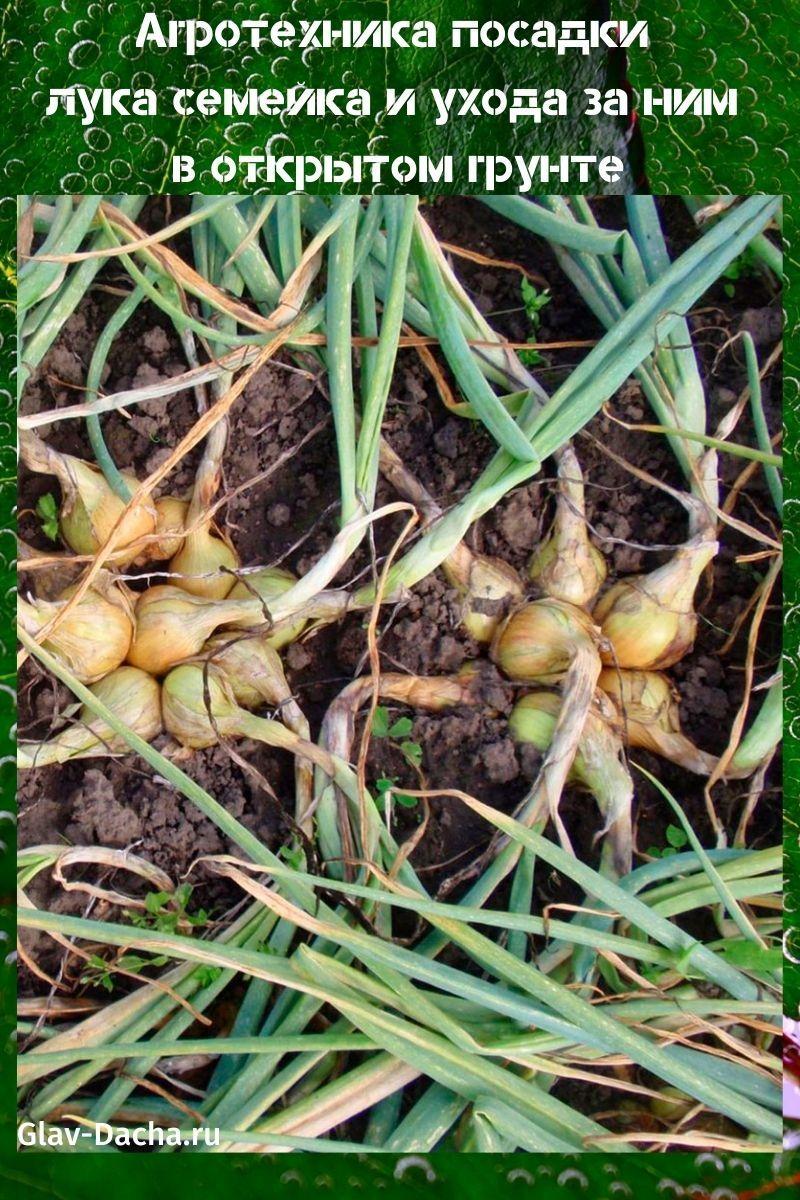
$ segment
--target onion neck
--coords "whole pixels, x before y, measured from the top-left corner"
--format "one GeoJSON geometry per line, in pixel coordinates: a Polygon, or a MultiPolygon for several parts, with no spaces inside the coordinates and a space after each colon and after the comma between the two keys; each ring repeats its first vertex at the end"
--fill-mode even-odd
{"type": "Polygon", "coordinates": [[[639,580],[634,584],[669,611],[685,614],[693,614],[695,592],[703,572],[716,555],[718,548],[717,540],[709,540],[705,534],[701,534],[680,547],[669,562],[639,580]]]}
{"type": "Polygon", "coordinates": [[[102,739],[84,725],[75,724],[46,741],[26,743],[20,743],[17,748],[17,767],[23,770],[64,763],[75,758],[101,756],[114,751],[107,749],[102,739]]]}
{"type": "Polygon", "coordinates": [[[21,458],[28,469],[35,473],[55,475],[65,493],[65,499],[69,499],[75,492],[75,481],[68,468],[67,457],[53,448],[31,430],[23,429],[19,431],[19,445],[21,458]]]}
{"type": "Polygon", "coordinates": [[[199,610],[195,617],[198,629],[205,632],[207,638],[221,625],[259,616],[266,625],[267,619],[264,610],[264,605],[258,598],[240,599],[242,600],[230,599],[208,601],[206,605],[199,606],[199,610]]]}
{"type": "Polygon", "coordinates": [[[576,455],[571,446],[564,446],[558,466],[558,487],[556,503],[556,515],[551,536],[560,555],[566,553],[575,547],[588,548],[590,545],[586,523],[584,483],[582,472],[576,455]]]}
{"type": "Polygon", "coordinates": [[[283,749],[314,764],[352,799],[358,801],[358,783],[355,773],[348,764],[322,747],[302,738],[279,722],[239,710],[235,719],[239,736],[245,736],[279,749],[283,749]]]}
{"type": "Polygon", "coordinates": [[[672,732],[663,729],[657,725],[647,727],[647,739],[642,738],[642,745],[668,760],[690,772],[702,776],[710,776],[717,765],[717,758],[695,746],[684,734],[678,731],[672,732]]]}

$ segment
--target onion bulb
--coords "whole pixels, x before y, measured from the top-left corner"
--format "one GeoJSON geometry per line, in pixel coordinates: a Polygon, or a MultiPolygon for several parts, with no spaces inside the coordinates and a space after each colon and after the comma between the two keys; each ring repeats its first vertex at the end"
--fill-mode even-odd
{"type": "Polygon", "coordinates": [[[233,689],[224,675],[212,666],[206,668],[194,662],[173,668],[164,681],[162,701],[165,727],[183,746],[194,749],[206,748],[217,743],[220,736],[234,738],[250,737],[278,747],[291,749],[295,743],[295,736],[277,722],[256,716],[244,710],[236,701],[233,689]]]}
{"type": "MultiPolygon", "coordinates": [[[[441,563],[446,579],[462,596],[462,622],[468,633],[479,643],[490,643],[500,621],[523,597],[523,585],[516,571],[501,559],[476,553],[460,541],[441,563]]],[[[410,472],[388,443],[381,439],[380,450],[380,468],[383,475],[403,497],[412,503],[422,518],[422,529],[427,529],[443,515],[439,505],[425,488],[410,472]]],[[[371,595],[366,588],[362,592],[371,595]]]]}
{"type": "MultiPolygon", "coordinates": [[[[123,755],[129,751],[128,742],[105,721],[84,704],[77,722],[45,742],[21,742],[17,749],[17,766],[22,769],[60,763],[79,758],[123,755]]],[[[121,666],[92,686],[92,693],[133,732],[146,741],[150,741],[162,731],[160,685],[149,674],[130,666],[121,666]]]]}
{"type": "MultiPolygon", "coordinates": [[[[239,558],[232,544],[219,530],[209,514],[222,478],[222,462],[228,435],[229,424],[228,417],[224,416],[213,424],[206,439],[202,456],[196,471],[191,498],[185,517],[186,534],[170,563],[170,570],[177,575],[176,584],[188,593],[208,599],[219,600],[228,596],[235,581],[231,573],[239,567],[239,558]]],[[[232,376],[226,373],[215,381],[217,397],[221,398],[229,389],[232,376]]],[[[237,271],[229,282],[241,279],[237,271]]],[[[235,331],[235,320],[231,326],[235,331]]]]}
{"type": "Polygon", "coordinates": [[[228,596],[235,582],[233,573],[240,565],[238,556],[233,546],[213,522],[206,522],[185,535],[179,548],[172,558],[170,564],[170,571],[176,574],[174,584],[192,595],[208,599],[219,600],[228,596]]]}
{"type": "MultiPolygon", "coordinates": [[[[96,682],[121,665],[128,652],[133,634],[133,620],[125,604],[115,602],[90,588],[44,641],[42,645],[82,683],[96,682]]],[[[17,612],[19,623],[30,635],[35,636],[66,606],[75,588],[69,588],[57,601],[29,600],[19,597],[17,612]]]]}
{"type": "MultiPolygon", "coordinates": [[[[252,615],[236,621],[236,628],[252,628],[265,622],[269,617],[269,601],[289,591],[297,582],[296,577],[288,570],[272,567],[265,567],[242,576],[228,595],[231,600],[251,600],[254,604],[252,615]]],[[[267,643],[276,650],[296,640],[305,627],[306,619],[293,616],[275,625],[265,636],[267,643]]]]}
{"type": "Polygon", "coordinates": [[[458,590],[463,599],[462,621],[468,633],[479,643],[490,643],[500,622],[512,606],[519,603],[523,595],[523,586],[516,571],[502,559],[474,553],[462,541],[441,565],[449,583],[458,590]]]}
{"type": "Polygon", "coordinates": [[[155,502],[156,518],[155,537],[145,545],[136,561],[139,566],[151,562],[164,562],[172,558],[181,547],[186,515],[188,510],[188,502],[168,495],[158,498],[155,502]]]}
{"type": "Polygon", "coordinates": [[[717,761],[713,756],[699,749],[681,733],[677,695],[666,676],[652,671],[629,671],[606,668],[601,673],[597,684],[614,702],[622,718],[622,733],[630,746],[643,748],[674,762],[687,770],[700,775],[711,775],[717,761]]]}
{"type": "Polygon", "coordinates": [[[193,749],[202,749],[216,744],[221,736],[248,737],[248,725],[251,715],[240,708],[236,702],[232,687],[221,673],[211,668],[207,670],[198,664],[185,664],[172,669],[164,680],[162,702],[165,727],[183,746],[193,749]]]}
{"type": "Polygon", "coordinates": [[[649,574],[622,580],[610,588],[595,605],[593,614],[610,646],[602,658],[607,664],[639,670],[659,670],[675,664],[693,648],[697,627],[697,616],[694,610],[694,596],[701,574],[717,552],[717,544],[702,533],[680,548],[669,562],[649,574]]]}
{"type": "Polygon", "coordinates": [[[511,615],[497,632],[491,650],[493,660],[509,678],[523,682],[554,682],[562,678],[569,668],[579,650],[597,648],[599,631],[585,611],[570,604],[552,599],[541,599],[524,605],[511,615]]]}
{"type": "Polygon", "coordinates": [[[604,557],[589,539],[585,516],[584,488],[583,479],[577,457],[571,447],[565,446],[561,452],[558,471],[559,481],[554,522],[548,537],[535,551],[528,565],[529,578],[548,596],[581,607],[590,605],[608,575],[604,557]]]}
{"type": "Polygon", "coordinates": [[[244,601],[231,599],[215,601],[202,599],[171,585],[161,585],[147,589],[137,601],[135,612],[135,632],[128,656],[130,663],[157,676],[162,674],[178,663],[197,654],[209,636],[221,625],[228,625],[255,612],[260,616],[260,604],[255,600],[244,601]]]}
{"type": "Polygon", "coordinates": [[[175,667],[163,682],[162,701],[165,728],[186,748],[199,749],[216,744],[220,738],[250,738],[280,749],[285,749],[317,766],[326,774],[352,799],[358,800],[358,780],[348,764],[314,743],[298,735],[278,722],[252,714],[237,704],[233,690],[223,675],[212,666],[205,667],[192,663],[175,667]]]}
{"type": "MultiPolygon", "coordinates": [[[[74,552],[81,555],[94,555],[106,542],[128,506],[111,488],[97,467],[76,457],[56,451],[29,431],[20,433],[20,447],[23,460],[31,470],[56,476],[63,492],[58,524],[63,539],[74,552]]],[[[126,513],[116,537],[116,551],[122,550],[154,532],[156,524],[156,511],[153,503],[146,499],[126,513]]],[[[114,554],[113,562],[124,565],[131,562],[139,551],[134,549],[128,556],[114,554]]],[[[132,493],[138,488],[138,481],[133,475],[122,473],[132,493]]]]}
{"type": "MultiPolygon", "coordinates": [[[[582,786],[593,794],[604,819],[603,834],[607,834],[611,862],[607,864],[617,876],[630,872],[632,857],[631,811],[633,799],[633,787],[630,775],[622,760],[622,745],[618,736],[599,714],[589,710],[567,781],[582,786]]],[[[518,700],[509,718],[509,730],[516,743],[532,745],[544,754],[549,749],[563,700],[557,693],[540,692],[526,695],[518,700]]]]}
{"type": "Polygon", "coordinates": [[[230,631],[210,638],[203,647],[202,658],[209,661],[225,678],[231,688],[237,702],[247,709],[254,709],[266,704],[276,708],[292,698],[279,655],[262,637],[237,634],[230,631]]]}

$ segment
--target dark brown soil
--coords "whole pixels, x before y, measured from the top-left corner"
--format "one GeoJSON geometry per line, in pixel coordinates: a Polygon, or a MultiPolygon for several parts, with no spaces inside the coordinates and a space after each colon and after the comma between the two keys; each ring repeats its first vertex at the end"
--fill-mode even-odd
{"type": "MultiPolygon", "coordinates": [[[[334,441],[325,395],[312,376],[287,360],[266,366],[233,409],[224,487],[235,494],[222,515],[244,565],[281,562],[301,575],[325,549],[336,529],[338,484],[334,441]]],[[[178,880],[197,856],[231,849],[213,824],[145,767],[125,758],[36,770],[20,776],[20,845],[50,842],[131,846],[178,880]]],[[[685,538],[685,515],[678,505],[607,458],[604,446],[675,487],[682,483],[677,463],[661,437],[628,431],[601,414],[575,442],[587,479],[588,519],[614,576],[650,569],[669,556],[661,549],[685,538]]],[[[721,752],[742,696],[746,631],[724,657],[718,651],[755,589],[762,564],[737,563],[737,556],[758,548],[728,527],[701,602],[701,625],[696,649],[672,672],[680,688],[685,732],[707,751],[721,752]]],[[[431,788],[457,786],[509,812],[523,796],[538,763],[518,753],[507,734],[506,715],[515,693],[498,680],[494,707],[435,716],[412,714],[425,779],[431,788]]],[[[384,432],[413,473],[446,505],[466,492],[493,450],[483,430],[448,413],[416,352],[404,349],[399,356],[384,432]]],[[[597,338],[603,332],[571,289],[543,242],[505,223],[475,201],[455,198],[439,200],[426,212],[440,238],[489,255],[516,261],[546,277],[552,294],[537,337],[543,342],[597,338]]],[[[746,277],[729,297],[718,285],[691,317],[714,425],[747,384],[740,349],[724,345],[742,327],[754,333],[762,363],[780,336],[780,303],[758,278],[746,277]]],[[[438,572],[417,587],[407,604],[381,621],[382,667],[426,674],[449,673],[482,653],[460,627],[458,599],[438,572]]],[[[285,656],[289,680],[316,731],[327,704],[364,665],[365,641],[362,617],[354,616],[289,649],[285,656]]],[[[94,343],[117,299],[99,285],[88,295],[25,391],[25,412],[76,402],[94,343]]],[[[118,464],[145,476],[164,458],[197,417],[191,392],[103,419],[107,443],[118,464]]],[[[522,568],[550,520],[552,463],[540,478],[510,495],[469,533],[473,546],[522,568]]],[[[104,388],[115,391],[186,370],[182,350],[169,323],[145,304],[111,351],[104,388]]],[[[238,818],[274,848],[285,839],[287,827],[269,794],[220,748],[194,754],[186,769],[238,818]]],[[[467,866],[487,844],[487,827],[454,800],[433,801],[427,829],[412,859],[433,889],[467,866]]],[[[516,272],[458,260],[456,267],[482,311],[498,329],[517,341],[529,334],[516,272]]],[[[44,736],[67,697],[26,665],[21,681],[21,736],[44,736]]],[[[640,758],[680,800],[702,840],[711,843],[701,780],[644,753],[640,758]]],[[[637,777],[637,840],[640,851],[664,844],[671,813],[653,787],[637,777]]],[[[562,808],[578,854],[594,862],[599,821],[591,799],[570,791],[562,808]]],[[[31,511],[53,482],[23,472],[20,482],[20,535],[40,549],[51,549],[31,511]]],[[[779,776],[775,767],[749,832],[753,844],[772,844],[780,835],[779,776]]],[[[238,749],[287,801],[292,789],[291,765],[282,755],[245,742],[238,749]]],[[[369,774],[414,786],[416,778],[390,740],[373,740],[369,774]]],[[[773,508],[758,470],[738,503],[740,516],[765,530],[773,508]]],[[[779,654],[781,624],[777,607],[768,613],[756,660],[758,681],[768,678],[779,654]]],[[[586,350],[547,350],[537,374],[552,392],[586,350]]],[[[628,423],[653,420],[639,386],[631,381],[614,398],[609,408],[628,423]]],[[[692,227],[679,200],[661,204],[674,255],[689,242],[692,227]]],[[[735,830],[747,784],[716,787],[715,803],[729,833],[735,830]]],[[[82,424],[66,422],[48,428],[54,446],[89,457],[82,424]]],[[[198,902],[219,912],[239,897],[195,874],[198,902]]],[[[542,872],[537,880],[536,908],[573,896],[558,876],[542,872]]],[[[773,371],[764,380],[767,413],[774,430],[780,423],[780,382],[773,371]]],[[[197,451],[174,476],[169,491],[181,495],[191,484],[197,451]]],[[[391,518],[377,530],[377,552],[385,552],[402,525],[391,518]]],[[[602,201],[600,219],[611,225],[624,218],[617,200],[602,201]]],[[[401,833],[411,832],[419,818],[416,810],[402,809],[397,816],[401,833]]],[[[35,900],[48,906],[60,903],[51,885],[41,880],[35,900]]],[[[723,482],[731,484],[742,461],[722,455],[723,482]]],[[[163,201],[149,207],[148,221],[154,229],[164,222],[163,201]]],[[[353,575],[371,565],[367,548],[353,561],[353,575]]],[[[751,435],[746,414],[735,436],[743,442],[751,435]]],[[[104,286],[115,282],[110,268],[99,278],[104,286]]],[[[395,498],[382,484],[379,501],[395,498]]]]}

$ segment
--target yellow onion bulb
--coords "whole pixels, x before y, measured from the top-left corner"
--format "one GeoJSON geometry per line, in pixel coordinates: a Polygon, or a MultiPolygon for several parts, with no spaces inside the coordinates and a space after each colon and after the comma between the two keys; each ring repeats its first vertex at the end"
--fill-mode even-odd
{"type": "Polygon", "coordinates": [[[268,644],[265,638],[256,636],[235,636],[230,632],[215,635],[203,646],[203,657],[225,678],[238,704],[247,709],[255,709],[264,704],[278,706],[292,697],[287,683],[280,658],[276,650],[268,644]]]}
{"type": "MultiPolygon", "coordinates": [[[[77,758],[112,756],[128,753],[130,748],[124,737],[113,729],[103,718],[96,715],[87,704],[80,711],[79,720],[47,741],[35,743],[18,743],[17,766],[24,768],[61,763],[77,758]]],[[[131,666],[121,666],[92,686],[92,693],[131,731],[146,741],[152,741],[162,730],[161,693],[160,684],[147,673],[131,666]]]]}
{"type": "Polygon", "coordinates": [[[179,550],[183,541],[182,535],[189,505],[187,501],[168,495],[157,499],[154,504],[156,515],[155,538],[147,543],[136,561],[140,566],[150,562],[165,562],[172,558],[179,550]]]}
{"type": "MultiPolygon", "coordinates": [[[[64,494],[59,521],[60,530],[65,542],[76,554],[93,555],[106,543],[127,505],[109,486],[99,469],[79,459],[64,455],[65,469],[73,486],[65,486],[65,476],[60,476],[64,494]]],[[[156,524],[155,506],[147,500],[129,510],[121,524],[116,543],[117,550],[122,550],[154,532],[156,524]]],[[[132,493],[138,488],[138,481],[133,475],[122,473],[132,493]]],[[[128,564],[139,551],[135,550],[129,557],[114,555],[114,562],[128,564]]]]}
{"type": "Polygon", "coordinates": [[[607,567],[603,555],[589,540],[576,538],[568,543],[554,533],[539,546],[529,561],[528,576],[547,596],[581,607],[589,605],[606,579],[607,567]]]}
{"type": "Polygon", "coordinates": [[[651,596],[637,580],[625,580],[614,585],[598,602],[593,611],[594,618],[600,626],[610,647],[602,653],[603,661],[623,668],[643,670],[661,670],[681,660],[693,648],[697,627],[697,615],[693,612],[682,612],[669,608],[651,596]]]}
{"type": "Polygon", "coordinates": [[[197,654],[209,636],[219,627],[246,616],[253,610],[254,601],[208,600],[193,595],[171,585],[161,585],[147,589],[138,599],[135,611],[135,632],[127,658],[130,663],[157,676],[164,673],[177,663],[197,654]]]}
{"type": "Polygon", "coordinates": [[[654,731],[673,733],[680,732],[680,727],[677,698],[671,683],[665,675],[652,671],[619,670],[612,668],[603,668],[597,684],[606,695],[610,696],[624,720],[626,738],[630,745],[658,751],[657,738],[654,731]]]}
{"type": "Polygon", "coordinates": [[[216,744],[220,734],[237,733],[240,714],[231,688],[221,674],[212,668],[206,669],[196,664],[184,664],[173,669],[164,680],[162,692],[162,709],[165,729],[183,746],[194,749],[202,749],[216,744]]]}
{"type": "MultiPolygon", "coordinates": [[[[127,558],[118,552],[154,532],[156,517],[154,505],[147,499],[128,510],[128,504],[118,497],[96,466],[74,456],[57,451],[30,430],[21,430],[19,437],[21,457],[30,470],[56,476],[63,492],[58,524],[64,541],[76,554],[92,556],[105,544],[119,521],[120,525],[115,536],[114,562],[126,565],[137,555],[135,550],[127,558]]],[[[122,473],[132,495],[138,489],[138,482],[133,475],[122,473]]]]}
{"type": "MultiPolygon", "coordinates": [[[[309,723],[294,697],[286,679],[279,655],[262,636],[228,632],[214,635],[204,646],[203,657],[212,672],[224,680],[237,704],[246,710],[255,710],[266,704],[277,711],[284,725],[306,743],[311,739],[309,723]]],[[[298,755],[295,762],[295,803],[298,822],[309,835],[311,831],[310,815],[313,810],[313,766],[307,758],[298,755]]],[[[264,726],[259,725],[259,733],[263,736],[264,726]]]]}
{"type": "MultiPolygon", "coordinates": [[[[126,658],[133,635],[133,621],[125,606],[112,601],[90,588],[43,642],[43,646],[82,683],[94,683],[116,669],[126,658]]],[[[18,599],[18,619],[22,628],[35,637],[66,605],[74,589],[70,588],[57,602],[18,599]]]]}
{"type": "MultiPolygon", "coordinates": [[[[250,615],[236,621],[236,627],[246,629],[264,624],[270,601],[289,591],[297,582],[297,578],[289,571],[281,568],[265,567],[253,572],[249,572],[239,580],[229,594],[230,600],[250,600],[256,603],[250,615]]],[[[265,639],[272,648],[278,650],[296,640],[301,634],[307,623],[305,618],[292,617],[278,623],[265,635],[265,639]]]]}
{"type": "Polygon", "coordinates": [[[233,573],[240,565],[238,555],[229,540],[223,536],[215,525],[211,523],[202,525],[186,535],[170,563],[170,571],[175,574],[174,584],[187,592],[202,598],[218,600],[228,596],[235,582],[233,573]]]}
{"type": "Polygon", "coordinates": [[[593,615],[609,645],[603,660],[609,665],[641,670],[660,670],[679,662],[693,647],[698,623],[694,607],[694,595],[701,575],[716,553],[717,543],[702,533],[679,548],[669,562],[646,575],[622,580],[610,588],[595,605],[593,615]]]}
{"type": "Polygon", "coordinates": [[[611,698],[621,718],[620,725],[621,732],[630,746],[642,748],[674,762],[694,774],[711,775],[717,760],[711,755],[695,746],[681,731],[677,694],[666,676],[652,671],[636,671],[605,668],[599,676],[598,687],[611,698]]]}
{"type": "MultiPolygon", "coordinates": [[[[357,780],[351,768],[303,736],[276,721],[256,716],[240,707],[227,680],[216,668],[192,663],[175,667],[164,680],[162,700],[164,724],[169,733],[186,748],[202,749],[217,743],[220,737],[231,738],[251,737],[273,747],[289,750],[305,763],[319,766],[353,797],[357,792],[357,780]]],[[[298,797],[297,817],[308,830],[310,794],[298,797]]],[[[310,771],[307,767],[306,775],[310,782],[310,771]]]]}
{"type": "Polygon", "coordinates": [[[509,678],[522,682],[536,681],[553,682],[560,680],[569,668],[578,650],[595,646],[599,632],[585,611],[567,603],[547,598],[528,603],[514,612],[498,630],[491,648],[491,655],[494,661],[509,678]]]}
{"type": "Polygon", "coordinates": [[[511,607],[519,602],[523,595],[523,585],[515,569],[499,558],[473,553],[462,543],[441,565],[449,583],[458,590],[463,598],[462,622],[470,636],[480,643],[490,643],[500,623],[511,607]]]}

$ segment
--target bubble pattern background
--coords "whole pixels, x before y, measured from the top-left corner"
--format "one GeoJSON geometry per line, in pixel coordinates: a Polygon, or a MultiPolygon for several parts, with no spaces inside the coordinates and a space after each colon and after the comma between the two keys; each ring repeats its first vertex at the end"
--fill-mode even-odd
{"type": "MultiPolygon", "coordinates": [[[[653,118],[642,121],[650,186],[655,193],[784,192],[787,198],[785,236],[788,277],[786,293],[786,751],[787,949],[800,961],[800,569],[798,565],[798,422],[800,411],[797,202],[800,180],[792,153],[792,114],[798,107],[797,13],[792,0],[763,0],[757,7],[733,0],[664,0],[657,6],[631,0],[620,15],[649,19],[652,48],[631,55],[630,76],[634,87],[730,84],[740,87],[743,115],[730,122],[684,118],[679,124],[653,118]]],[[[175,145],[195,141],[199,154],[212,155],[220,145],[249,149],[264,141],[262,131],[243,121],[225,135],[220,122],[174,121],[162,130],[143,118],[95,125],[42,126],[43,92],[81,77],[95,86],[256,86],[267,74],[276,86],[306,80],[367,86],[352,57],[344,66],[317,50],[297,64],[288,53],[270,62],[235,50],[194,61],[137,52],[130,31],[137,11],[118,0],[103,4],[74,0],[17,0],[6,7],[0,29],[2,111],[8,122],[0,160],[0,260],[14,247],[14,192],[104,191],[151,192],[166,186],[165,167],[175,145]]],[[[795,1194],[800,1156],[676,1154],[608,1160],[602,1155],[463,1159],[456,1155],[211,1157],[201,1161],[171,1156],[126,1158],[124,1166],[99,1155],[15,1155],[12,1105],[13,1041],[1,1041],[0,1180],[43,1194],[88,1200],[112,1183],[118,1200],[139,1197],[150,1182],[177,1194],[190,1187],[198,1200],[218,1194],[220,1180],[233,1178],[240,1200],[275,1194],[300,1197],[348,1194],[478,1198],[494,1191],[539,1200],[588,1196],[601,1200],[654,1197],[728,1200],[767,1189],[774,1197],[795,1194]]],[[[14,776],[9,733],[13,722],[14,645],[12,632],[15,487],[13,441],[15,335],[11,288],[0,274],[0,777],[3,811],[13,804],[14,776]]],[[[405,123],[391,153],[443,153],[496,152],[496,135],[473,129],[430,131],[405,123]]],[[[466,83],[539,86],[524,57],[464,54],[456,67],[466,83]]],[[[1,857],[2,1014],[8,1030],[13,1027],[14,980],[9,958],[14,871],[10,853],[1,857]]],[[[319,6],[302,0],[254,4],[213,0],[201,7],[208,19],[319,15],[319,6]]],[[[576,17],[576,5],[478,1],[469,5],[469,16],[481,19],[576,17]]],[[[285,152],[313,153],[323,146],[318,125],[310,122],[270,134],[282,138],[285,152]]],[[[346,122],[334,132],[342,150],[370,141],[376,152],[385,152],[382,130],[346,122]]],[[[606,67],[577,60],[565,63],[560,86],[588,87],[606,67]]],[[[420,64],[410,54],[403,71],[376,51],[379,77],[399,88],[417,76],[420,64]]],[[[442,23],[466,14],[466,7],[451,0],[435,0],[423,14],[442,23]]],[[[800,964],[788,973],[787,1006],[796,1013],[800,1004],[800,964]]],[[[201,6],[176,1],[158,10],[163,19],[196,14],[201,6]]],[[[422,14],[407,0],[392,0],[392,18],[422,14]]],[[[358,16],[387,16],[389,4],[359,3],[358,16]]],[[[1,811],[0,839],[13,842],[13,826],[1,811]]],[[[327,5],[329,16],[353,16],[353,5],[327,5]]],[[[605,5],[585,5],[586,15],[601,15],[605,5]]]]}
{"type": "MultiPolygon", "coordinates": [[[[609,87],[617,69],[604,52],[547,54],[509,48],[450,48],[446,34],[453,16],[479,20],[531,18],[531,5],[523,0],[473,0],[464,10],[452,0],[429,0],[423,7],[414,0],[366,0],[322,6],[303,0],[271,0],[267,3],[215,0],[202,4],[180,0],[156,8],[162,28],[172,19],[201,16],[210,23],[265,18],[297,21],[303,18],[429,20],[437,24],[440,45],[433,49],[281,49],[211,44],[189,59],[180,48],[136,47],[135,36],[145,6],[131,6],[120,0],[86,5],[84,0],[63,0],[58,4],[30,0],[12,5],[5,36],[5,84],[14,118],[8,130],[2,172],[8,192],[50,191],[151,193],[169,189],[172,154],[194,154],[198,171],[196,183],[175,186],[174,190],[220,191],[208,168],[220,152],[293,154],[453,155],[458,162],[473,154],[540,152],[626,155],[626,121],[575,114],[563,119],[510,124],[506,118],[457,119],[437,128],[433,102],[421,98],[417,115],[385,118],[382,110],[386,87],[459,88],[559,87],[578,97],[586,87],[609,87]],[[178,116],[171,103],[176,88],[285,89],[293,85],[371,89],[374,109],[370,116],[317,119],[309,116],[241,118],[178,116]],[[111,116],[88,128],[61,112],[42,119],[50,90],[79,84],[91,88],[151,88],[159,97],[159,115],[153,118],[111,116]]],[[[608,6],[598,0],[550,0],[544,13],[549,20],[603,17],[608,6]]],[[[466,188],[465,170],[447,190],[458,193],[466,188]]]]}

